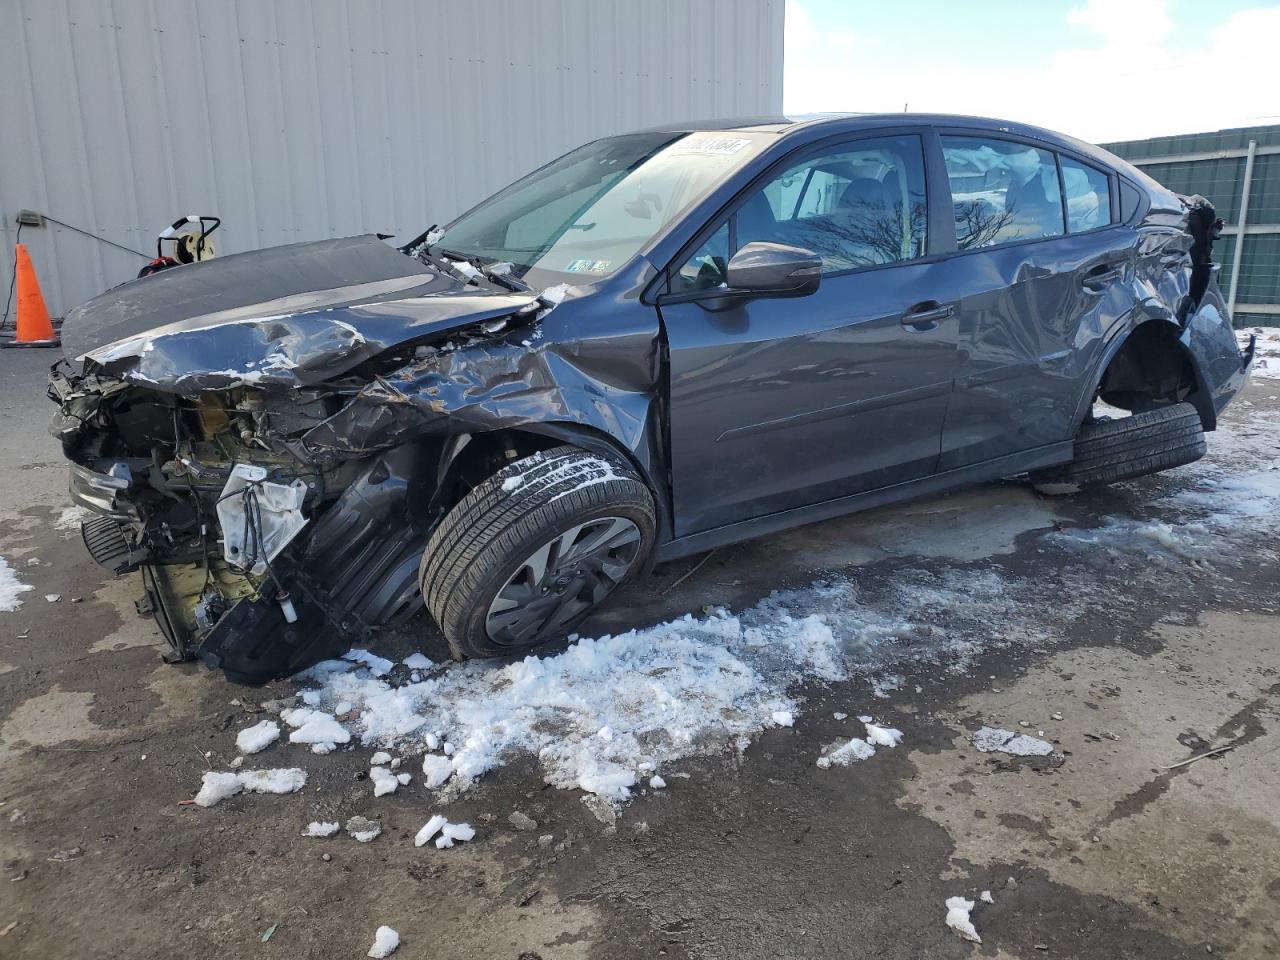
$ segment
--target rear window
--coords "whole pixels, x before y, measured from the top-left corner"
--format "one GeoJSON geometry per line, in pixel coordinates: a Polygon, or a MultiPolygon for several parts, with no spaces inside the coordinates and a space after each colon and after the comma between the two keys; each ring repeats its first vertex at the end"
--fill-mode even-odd
{"type": "Polygon", "coordinates": [[[1098,228],[1111,223],[1110,177],[1103,171],[1060,155],[1063,184],[1066,200],[1069,232],[1076,233],[1098,228]]]}

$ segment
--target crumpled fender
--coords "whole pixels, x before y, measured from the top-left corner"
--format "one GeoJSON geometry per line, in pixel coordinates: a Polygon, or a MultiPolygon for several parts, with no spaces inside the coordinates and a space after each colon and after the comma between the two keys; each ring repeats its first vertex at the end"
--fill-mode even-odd
{"type": "Polygon", "coordinates": [[[625,451],[638,454],[643,448],[655,381],[649,378],[630,383],[606,382],[590,367],[579,342],[538,347],[516,340],[519,330],[512,337],[441,352],[374,380],[339,412],[302,436],[295,451],[312,462],[360,457],[419,438],[481,432],[552,422],[583,424],[614,439],[625,451]]]}

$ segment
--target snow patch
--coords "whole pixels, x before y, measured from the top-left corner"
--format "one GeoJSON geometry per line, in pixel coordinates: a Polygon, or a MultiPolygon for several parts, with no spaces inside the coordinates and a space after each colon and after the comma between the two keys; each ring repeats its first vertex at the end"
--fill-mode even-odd
{"type": "Polygon", "coordinates": [[[949,898],[945,901],[947,912],[945,920],[946,925],[964,939],[976,943],[982,942],[970,918],[970,912],[975,906],[975,902],[958,896],[949,898]]]}
{"type": "Polygon", "coordinates": [[[391,927],[384,925],[377,927],[373,944],[367,953],[367,957],[379,960],[390,956],[398,947],[400,943],[399,934],[391,927]]]}
{"type": "Polygon", "coordinates": [[[358,816],[353,816],[345,823],[345,828],[348,834],[359,843],[369,843],[381,834],[382,827],[380,821],[358,816]]]}
{"type": "Polygon", "coordinates": [[[238,774],[243,788],[246,792],[276,794],[284,794],[296,792],[305,786],[307,778],[306,772],[298,768],[281,768],[260,770],[242,771],[238,774]]]}
{"type": "Polygon", "coordinates": [[[428,753],[423,762],[423,772],[426,778],[425,785],[431,789],[435,789],[443,785],[454,773],[453,762],[447,757],[428,753]]]}
{"type": "Polygon", "coordinates": [[[202,777],[202,785],[194,799],[195,804],[204,807],[210,807],[241,792],[284,794],[296,792],[306,785],[306,773],[297,767],[234,772],[206,772],[202,777]]]}
{"type": "Polygon", "coordinates": [[[194,798],[194,804],[203,807],[212,807],[223,800],[240,793],[243,788],[239,774],[234,772],[217,772],[211,771],[203,774],[201,787],[194,798]]]}
{"type": "Polygon", "coordinates": [[[35,589],[30,585],[22,583],[17,577],[16,573],[5,558],[0,557],[0,612],[11,612],[17,609],[21,604],[20,594],[35,589]]]}
{"type": "Polygon", "coordinates": [[[404,665],[412,670],[429,670],[436,664],[420,652],[416,652],[406,657],[402,662],[404,665]]]}
{"type": "Polygon", "coordinates": [[[88,509],[80,506],[72,506],[63,509],[54,522],[55,530],[73,532],[79,533],[82,522],[89,519],[92,515],[88,509]]]}
{"type": "Polygon", "coordinates": [[[376,676],[384,676],[390,672],[394,665],[392,661],[376,655],[365,649],[352,649],[343,655],[343,659],[363,664],[376,676]]]}
{"type": "Polygon", "coordinates": [[[303,832],[303,836],[315,838],[326,838],[332,836],[337,833],[341,825],[337,822],[328,822],[312,821],[303,832]]]}
{"type": "Polygon", "coordinates": [[[415,846],[420,847],[426,845],[444,827],[447,822],[447,818],[442,815],[437,814],[432,816],[416,834],[414,842],[415,846]]]}
{"type": "Polygon", "coordinates": [[[1039,738],[999,728],[984,726],[973,735],[972,741],[976,749],[982,752],[1002,752],[1019,756],[1047,756],[1053,752],[1053,744],[1039,738]]]}
{"type": "Polygon", "coordinates": [[[1280,379],[1280,329],[1257,327],[1238,331],[1237,332],[1242,350],[1247,346],[1250,335],[1257,335],[1255,357],[1251,370],[1251,376],[1263,379],[1280,379]]]}
{"type": "Polygon", "coordinates": [[[376,766],[371,768],[370,778],[374,785],[374,797],[394,793],[401,784],[397,776],[386,767],[376,766]]]}
{"type": "MultiPolygon", "coordinates": [[[[753,737],[781,722],[773,715],[798,717],[798,703],[788,691],[801,683],[839,681],[855,676],[886,676],[886,667],[901,663],[940,663],[959,672],[980,649],[1024,638],[1041,643],[1045,634],[1024,625],[999,573],[964,571],[962,576],[920,574],[894,585],[886,606],[864,606],[848,581],[822,582],[800,590],[778,592],[736,615],[719,608],[699,619],[691,616],[613,636],[581,639],[563,652],[502,665],[478,660],[459,664],[413,682],[377,676],[348,662],[328,661],[308,670],[297,679],[312,683],[321,707],[347,702],[360,714],[349,726],[363,745],[403,753],[424,751],[423,772],[427,787],[454,796],[468,789],[477,778],[522,754],[537,757],[547,782],[562,789],[581,789],[612,802],[624,801],[647,773],[685,757],[744,750],[753,737]],[[967,619],[954,630],[941,627],[959,612],[967,619]],[[452,757],[431,753],[443,744],[452,749],[452,757]],[[992,622],[1003,624],[993,637],[992,622]]],[[[872,745],[860,740],[861,748],[844,743],[835,763],[851,762],[872,745]]]]}
{"type": "Polygon", "coordinates": [[[255,754],[264,749],[280,737],[280,726],[274,721],[266,718],[257,724],[242,730],[237,734],[236,743],[237,750],[243,754],[255,754]]]}
{"type": "Polygon", "coordinates": [[[311,744],[313,753],[324,754],[331,752],[339,744],[345,744],[351,741],[351,733],[331,715],[323,711],[303,707],[281,710],[281,718],[290,726],[295,728],[290,734],[289,739],[290,743],[311,744]]]}
{"type": "Polygon", "coordinates": [[[868,722],[864,722],[867,734],[866,741],[874,746],[894,748],[901,742],[903,735],[901,731],[897,729],[884,727],[868,722]]]}
{"type": "Polygon", "coordinates": [[[816,762],[817,766],[822,769],[827,769],[833,766],[847,766],[854,762],[868,759],[875,755],[875,747],[861,738],[853,738],[846,742],[838,742],[827,746],[816,762]]]}

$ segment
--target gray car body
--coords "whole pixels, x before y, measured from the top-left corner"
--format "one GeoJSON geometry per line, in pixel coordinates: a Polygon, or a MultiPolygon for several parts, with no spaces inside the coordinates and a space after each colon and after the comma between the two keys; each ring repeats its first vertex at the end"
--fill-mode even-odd
{"type": "MultiPolygon", "coordinates": [[[[560,303],[458,280],[369,237],[282,247],[179,268],[111,290],[68,315],[63,339],[88,372],[160,394],[188,396],[248,387],[275,393],[364,378],[338,411],[281,443],[300,461],[318,466],[366,460],[365,476],[387,468],[386,454],[411,446],[430,448],[426,457],[402,457],[391,472],[429,471],[430,478],[404,476],[402,498],[431,500],[470,437],[510,430],[573,444],[627,461],[648,481],[660,514],[656,559],[669,559],[764,533],[906,498],[1065,462],[1110,362],[1139,327],[1173,345],[1195,380],[1188,394],[1208,431],[1244,381],[1250,357],[1241,355],[1213,275],[1195,281],[1188,203],[1123,161],[1084,142],[1026,125],[951,116],[884,115],[806,121],[762,120],[678,125],[669,130],[750,129],[775,141],[654,236],[632,260],[606,278],[572,287],[560,303]],[[824,276],[816,291],[804,297],[753,296],[722,290],[672,293],[669,276],[745,195],[796,156],[814,148],[889,133],[919,135],[925,149],[930,244],[921,258],[824,276]],[[957,251],[951,202],[938,137],[945,131],[1013,139],[1108,170],[1116,223],[1084,233],[957,251]],[[1118,217],[1122,180],[1138,199],[1128,218],[1118,217]]],[[[337,545],[324,531],[355,509],[344,494],[321,515],[297,548],[314,559],[337,545]]],[[[85,472],[104,472],[77,447],[74,424],[62,424],[64,446],[85,472]]],[[[402,576],[414,544],[408,542],[383,577],[402,576]]],[[[435,514],[405,506],[422,537],[435,514]]],[[[365,524],[401,523],[398,507],[365,524]]],[[[379,622],[385,614],[365,609],[364,620],[379,622]]],[[[342,564],[324,576],[352,577],[342,564]]]]}

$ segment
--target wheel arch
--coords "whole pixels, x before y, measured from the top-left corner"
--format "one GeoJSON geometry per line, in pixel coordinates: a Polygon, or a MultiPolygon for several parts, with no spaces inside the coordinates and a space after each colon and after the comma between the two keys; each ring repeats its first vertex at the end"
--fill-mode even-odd
{"type": "MultiPolygon", "coordinates": [[[[1128,325],[1121,326],[1104,348],[1088,381],[1088,388],[1080,397],[1072,423],[1071,436],[1075,435],[1090,413],[1095,399],[1104,388],[1109,375],[1118,361],[1125,363],[1137,358],[1149,358],[1153,350],[1160,351],[1161,359],[1168,369],[1175,366],[1180,370],[1178,390],[1186,390],[1186,394],[1153,399],[1156,406],[1182,402],[1191,403],[1199,414],[1204,431],[1212,431],[1216,425],[1216,414],[1207,382],[1194,354],[1184,342],[1180,326],[1170,317],[1148,317],[1128,325]]],[[[1131,386],[1131,393],[1141,393],[1147,384],[1129,383],[1120,380],[1115,386],[1131,386]]],[[[1117,378],[1131,375],[1117,367],[1117,378]]]]}
{"type": "Polygon", "coordinates": [[[506,429],[453,435],[446,440],[441,451],[433,509],[440,517],[465,494],[466,480],[492,474],[509,460],[565,444],[578,447],[587,452],[623,461],[636,472],[650,490],[658,518],[658,543],[668,539],[671,528],[670,497],[666,479],[649,459],[640,456],[603,430],[576,421],[532,421],[506,429]]]}

